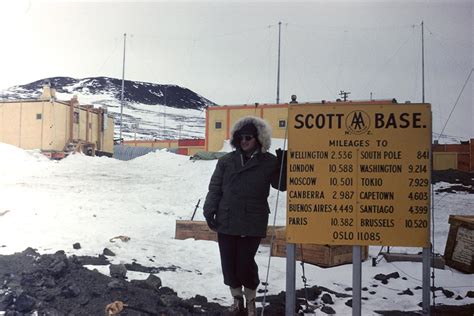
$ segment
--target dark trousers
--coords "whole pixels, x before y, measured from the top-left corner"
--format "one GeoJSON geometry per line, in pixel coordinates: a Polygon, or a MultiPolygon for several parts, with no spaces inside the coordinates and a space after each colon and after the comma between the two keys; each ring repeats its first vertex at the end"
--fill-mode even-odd
{"type": "Polygon", "coordinates": [[[218,240],[222,268],[224,279],[224,284],[225,284],[233,288],[237,288],[243,286],[253,290],[257,288],[259,284],[258,267],[254,258],[258,249],[261,239],[260,237],[245,237],[229,235],[218,233],[218,240]]]}

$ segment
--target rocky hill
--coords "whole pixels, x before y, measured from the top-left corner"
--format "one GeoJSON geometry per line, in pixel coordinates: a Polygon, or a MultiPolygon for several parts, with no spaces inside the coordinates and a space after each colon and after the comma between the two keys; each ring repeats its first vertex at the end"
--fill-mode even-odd
{"type": "MultiPolygon", "coordinates": [[[[117,100],[121,100],[121,90],[122,80],[108,77],[94,77],[79,79],[68,77],[53,77],[39,80],[26,84],[12,87],[5,91],[4,96],[8,99],[14,99],[35,98],[40,95],[44,83],[49,82],[60,93],[72,94],[77,93],[84,95],[107,95],[117,100]]],[[[164,105],[175,108],[194,109],[202,109],[215,103],[207,99],[186,88],[175,85],[164,85],[152,83],[136,81],[124,80],[124,101],[149,105],[164,105]]]]}

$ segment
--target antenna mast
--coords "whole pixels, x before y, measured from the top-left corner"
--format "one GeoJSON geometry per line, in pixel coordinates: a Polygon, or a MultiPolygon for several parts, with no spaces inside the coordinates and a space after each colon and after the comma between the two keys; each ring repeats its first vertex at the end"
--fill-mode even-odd
{"type": "Polygon", "coordinates": [[[278,47],[278,59],[277,78],[277,89],[276,104],[279,104],[280,82],[280,54],[281,36],[281,26],[282,22],[281,21],[277,24],[279,24],[278,47]]]}
{"type": "Polygon", "coordinates": [[[425,103],[425,82],[424,63],[424,23],[422,20],[421,25],[422,44],[422,103],[425,103]]]}
{"type": "Polygon", "coordinates": [[[121,95],[120,117],[120,123],[119,136],[119,140],[122,144],[122,135],[123,119],[123,115],[124,95],[124,86],[125,66],[125,62],[126,42],[126,33],[124,33],[124,38],[123,55],[123,59],[122,76],[121,95]]]}

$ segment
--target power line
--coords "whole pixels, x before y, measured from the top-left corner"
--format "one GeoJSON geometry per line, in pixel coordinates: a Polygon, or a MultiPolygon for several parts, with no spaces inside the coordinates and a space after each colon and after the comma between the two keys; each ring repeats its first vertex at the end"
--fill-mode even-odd
{"type": "Polygon", "coordinates": [[[379,68],[383,68],[392,61],[392,60],[401,50],[409,41],[411,38],[409,37],[397,48],[393,54],[386,59],[386,61],[382,64],[374,71],[374,75],[369,78],[373,79],[371,81],[367,81],[367,83],[364,90],[367,90],[368,86],[373,82],[377,79],[376,78],[375,74],[380,74],[384,73],[382,71],[378,71],[379,68]]]}
{"type": "Polygon", "coordinates": [[[230,37],[246,34],[254,34],[255,31],[265,29],[269,26],[267,25],[263,26],[259,26],[250,28],[244,28],[240,30],[233,32],[219,33],[206,35],[202,35],[198,37],[194,35],[187,37],[181,37],[174,35],[169,35],[169,38],[165,35],[161,35],[144,33],[134,33],[137,37],[141,39],[162,41],[199,41],[216,40],[217,38],[230,37]]]}
{"type": "Polygon", "coordinates": [[[446,127],[448,123],[450,118],[456,107],[465,88],[470,79],[471,76],[474,70],[474,68],[471,68],[470,72],[462,88],[450,113],[448,117],[438,138],[438,140],[440,139],[443,134],[446,127]]]}
{"type": "Polygon", "coordinates": [[[119,43],[118,37],[113,40],[115,41],[115,45],[111,52],[108,56],[104,61],[100,67],[97,72],[97,74],[100,74],[105,65],[115,53],[119,43]]]}
{"type": "MultiPolygon", "coordinates": [[[[343,29],[346,30],[348,29],[347,25],[343,27],[339,26],[333,26],[326,24],[306,24],[292,23],[292,25],[301,28],[313,33],[319,32],[323,32],[319,30],[324,29],[324,32],[328,32],[328,30],[334,30],[334,32],[339,32],[343,29]]],[[[370,31],[393,30],[397,30],[409,28],[412,28],[412,24],[408,25],[404,24],[404,25],[383,26],[365,27],[357,27],[351,26],[350,29],[352,31],[370,31]]]]}

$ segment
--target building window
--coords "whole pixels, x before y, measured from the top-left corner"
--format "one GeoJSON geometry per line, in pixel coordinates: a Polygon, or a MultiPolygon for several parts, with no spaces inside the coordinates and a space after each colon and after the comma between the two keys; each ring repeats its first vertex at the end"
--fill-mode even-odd
{"type": "Polygon", "coordinates": [[[222,127],[222,122],[220,121],[216,121],[215,124],[215,129],[221,129],[222,127]]]}
{"type": "Polygon", "coordinates": [[[39,120],[43,119],[42,118],[42,114],[41,113],[37,113],[36,115],[36,119],[39,120]]]}
{"type": "Polygon", "coordinates": [[[286,126],[286,120],[282,119],[280,119],[278,125],[279,123],[279,128],[285,128],[286,126]]]}
{"type": "Polygon", "coordinates": [[[73,115],[73,123],[74,123],[78,124],[79,122],[79,114],[78,112],[74,112],[73,115]]]}

